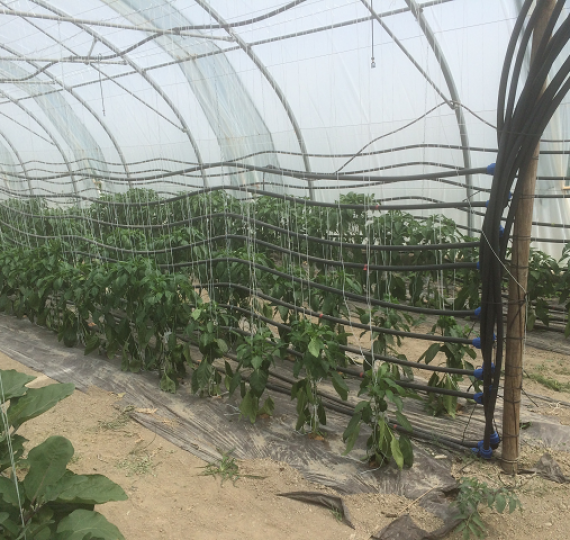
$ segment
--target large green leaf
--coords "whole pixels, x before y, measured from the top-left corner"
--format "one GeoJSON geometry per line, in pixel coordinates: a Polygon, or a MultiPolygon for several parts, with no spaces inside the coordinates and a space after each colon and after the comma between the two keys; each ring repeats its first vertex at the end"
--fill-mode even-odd
{"type": "Polygon", "coordinates": [[[12,401],[8,410],[8,416],[10,424],[16,429],[25,422],[47,411],[60,401],[73,393],[74,389],[74,385],[70,383],[66,384],[55,384],[36,389],[29,389],[24,396],[12,401]]]}
{"type": "Polygon", "coordinates": [[[6,504],[12,505],[18,507],[19,505],[18,494],[15,486],[13,480],[3,476],[0,476],[0,501],[2,501],[6,504]]]}
{"type": "Polygon", "coordinates": [[[323,343],[319,340],[320,339],[312,338],[308,346],[308,352],[313,356],[317,358],[319,357],[321,349],[323,348],[323,343]]]}
{"type": "Polygon", "coordinates": [[[77,475],[68,470],[58,482],[47,489],[45,496],[46,501],[53,501],[57,503],[100,504],[112,501],[122,501],[127,500],[127,495],[121,487],[106,477],[101,475],[77,475]]]}
{"type": "Polygon", "coordinates": [[[96,512],[80,509],[73,512],[62,520],[57,527],[55,540],[83,540],[87,538],[91,538],[101,540],[124,540],[124,536],[120,532],[116,526],[108,522],[106,518],[100,514],[96,512]]]}
{"type": "Polygon", "coordinates": [[[404,465],[404,457],[400,449],[399,443],[395,436],[391,432],[391,438],[390,447],[393,458],[397,465],[399,469],[402,469],[404,465]]]}
{"type": "Polygon", "coordinates": [[[73,446],[69,440],[60,436],[52,436],[29,452],[27,459],[29,466],[29,470],[23,483],[25,488],[27,498],[33,502],[43,499],[44,495],[48,489],[62,478],[66,471],[66,467],[74,453],[73,446]]]}
{"type": "Polygon", "coordinates": [[[0,378],[2,386],[0,396],[0,404],[11,399],[11,398],[23,396],[29,389],[24,386],[36,378],[36,377],[27,375],[13,370],[0,370],[0,378]]]}
{"type": "Polygon", "coordinates": [[[340,374],[335,371],[331,371],[332,378],[332,382],[333,386],[343,401],[347,401],[348,393],[349,389],[346,383],[340,374]]]}
{"type": "MultiPolygon", "coordinates": [[[[28,440],[18,434],[11,434],[11,450],[14,461],[18,461],[24,452],[24,444],[28,440]]],[[[0,439],[0,472],[11,466],[12,460],[5,437],[0,439]]]]}

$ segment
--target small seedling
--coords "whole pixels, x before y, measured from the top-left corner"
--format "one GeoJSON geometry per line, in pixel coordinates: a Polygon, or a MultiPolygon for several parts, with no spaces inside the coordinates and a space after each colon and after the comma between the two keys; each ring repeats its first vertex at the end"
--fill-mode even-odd
{"type": "Polygon", "coordinates": [[[330,510],[334,518],[339,522],[343,522],[344,516],[343,518],[343,514],[340,511],[335,509],[332,509],[330,510]]]}
{"type": "Polygon", "coordinates": [[[510,513],[514,512],[517,508],[522,509],[521,503],[517,496],[505,487],[495,489],[489,488],[487,484],[479,481],[475,478],[463,477],[460,482],[459,492],[456,500],[453,504],[457,510],[456,518],[461,519],[461,522],[455,530],[462,533],[463,540],[468,540],[472,538],[483,539],[487,537],[487,531],[486,526],[482,519],[479,509],[480,504],[487,502],[488,507],[493,509],[502,514],[506,509],[510,513]]]}
{"type": "Polygon", "coordinates": [[[127,424],[130,419],[130,415],[134,410],[134,406],[128,406],[120,412],[118,416],[111,420],[107,421],[99,421],[98,424],[100,430],[113,431],[117,430],[121,428],[127,424]]]}
{"type": "Polygon", "coordinates": [[[157,465],[153,460],[154,454],[150,454],[146,451],[140,452],[141,451],[130,452],[128,457],[122,460],[117,463],[117,468],[126,470],[126,477],[137,476],[142,476],[153,473],[157,465]]]}
{"type": "Polygon", "coordinates": [[[266,477],[251,475],[245,475],[239,474],[239,467],[235,458],[231,456],[235,448],[227,452],[217,449],[222,457],[215,462],[202,467],[205,469],[201,476],[220,476],[222,485],[226,480],[230,479],[235,487],[236,481],[240,478],[251,478],[262,479],[266,477]]]}

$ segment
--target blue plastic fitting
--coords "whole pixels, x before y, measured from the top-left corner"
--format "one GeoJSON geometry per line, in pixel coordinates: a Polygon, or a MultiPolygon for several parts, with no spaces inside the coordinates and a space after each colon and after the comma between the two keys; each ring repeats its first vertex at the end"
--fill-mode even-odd
{"type": "Polygon", "coordinates": [[[473,448],[471,449],[473,453],[480,457],[484,459],[490,459],[492,458],[493,450],[492,448],[486,449],[484,447],[484,442],[483,440],[478,442],[477,447],[478,448],[473,448]]]}
{"type": "Polygon", "coordinates": [[[476,269],[479,270],[480,270],[480,263],[478,260],[476,264],[476,269]]]}
{"type": "Polygon", "coordinates": [[[477,307],[479,308],[476,308],[474,312],[474,316],[477,318],[480,318],[481,314],[481,307],[477,307]]]}
{"type": "Polygon", "coordinates": [[[488,208],[489,204],[490,201],[488,199],[485,204],[486,208],[488,208]]]}
{"type": "Polygon", "coordinates": [[[482,405],[483,403],[483,392],[479,392],[479,393],[474,394],[473,398],[476,403],[482,405]]]}
{"type": "MultiPolygon", "coordinates": [[[[475,348],[480,349],[481,349],[481,338],[479,337],[477,337],[472,340],[472,344],[475,348]]],[[[494,333],[493,336],[493,342],[496,338],[496,336],[494,333]]]]}
{"type": "Polygon", "coordinates": [[[496,166],[496,163],[492,163],[488,165],[486,169],[486,173],[489,175],[494,175],[496,166]]]}
{"type": "Polygon", "coordinates": [[[490,440],[490,446],[493,450],[497,449],[499,445],[501,440],[499,434],[496,432],[495,432],[491,435],[490,440]]]}
{"type": "Polygon", "coordinates": [[[501,238],[504,234],[505,230],[503,226],[500,226],[499,229],[499,235],[501,238]]]}
{"type": "MultiPolygon", "coordinates": [[[[478,379],[479,380],[483,380],[484,375],[483,370],[484,372],[484,368],[482,367],[475,370],[474,371],[474,377],[478,379]]],[[[495,366],[494,364],[490,364],[492,365],[491,371],[494,375],[495,368],[495,366]]]]}

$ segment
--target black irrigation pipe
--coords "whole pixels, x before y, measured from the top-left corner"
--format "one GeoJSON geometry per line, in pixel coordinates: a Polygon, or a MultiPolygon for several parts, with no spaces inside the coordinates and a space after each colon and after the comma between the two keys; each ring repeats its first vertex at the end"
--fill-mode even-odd
{"type": "MultiPolygon", "coordinates": [[[[365,349],[360,349],[339,344],[341,350],[373,359],[416,369],[453,374],[470,376],[474,376],[474,370],[451,368],[443,366],[437,366],[429,364],[422,364],[418,362],[413,362],[389,356],[381,355],[377,354],[365,349]]],[[[219,304],[219,306],[251,316],[267,324],[286,331],[291,331],[291,326],[277,322],[260,314],[239,306],[235,306],[227,304],[219,304]]],[[[363,374],[361,372],[347,371],[346,372],[358,378],[363,374]]],[[[290,352],[300,355],[297,351],[290,350],[290,352]]],[[[347,321],[347,326],[350,326],[351,322],[347,321]]],[[[246,332],[248,336],[251,333],[246,332]]]]}
{"type": "MultiPolygon", "coordinates": [[[[408,382],[408,381],[394,379],[394,383],[405,388],[424,391],[428,393],[434,393],[469,399],[473,399],[474,395],[475,394],[453,390],[408,382]]],[[[351,376],[356,379],[362,378],[360,374],[352,370],[336,366],[335,370],[351,376]]],[[[252,333],[234,327],[220,326],[219,328],[232,331],[240,334],[249,336],[252,333]]],[[[275,376],[290,383],[290,381],[276,374],[272,376],[275,376]]],[[[334,400],[335,398],[331,397],[330,399],[334,400]]]]}
{"type": "MultiPolygon", "coordinates": [[[[436,435],[432,432],[427,431],[414,427],[413,431],[406,430],[392,418],[388,416],[388,421],[391,427],[398,431],[417,439],[432,443],[441,442],[454,448],[464,452],[477,444],[477,441],[466,441],[443,436],[436,435]]],[[[329,402],[322,403],[327,409],[352,417],[354,414],[354,406],[347,402],[343,402],[337,398],[321,391],[317,391],[319,395],[329,402]]],[[[267,383],[266,388],[270,390],[290,396],[290,388],[271,383],[267,383]]],[[[278,379],[291,386],[291,381],[287,378],[272,372],[271,376],[278,379]]],[[[225,353],[227,357],[237,362],[237,357],[230,353],[225,353]]],[[[221,375],[226,372],[221,368],[213,366],[221,375]]],[[[247,375],[243,377],[249,381],[247,375]]],[[[197,360],[192,363],[198,364],[197,360]]]]}
{"type": "MultiPolygon", "coordinates": [[[[397,421],[388,416],[388,422],[391,427],[404,434],[422,441],[434,443],[438,441],[450,446],[451,448],[465,452],[465,450],[477,445],[477,441],[467,441],[444,436],[436,435],[432,432],[414,427],[413,431],[405,430],[397,421]]],[[[354,406],[347,402],[344,402],[324,392],[318,391],[319,395],[329,401],[322,404],[328,409],[350,417],[354,416],[354,406]]],[[[265,388],[290,396],[292,391],[288,388],[270,383],[265,384],[265,388]]],[[[272,372],[271,376],[280,380],[287,384],[292,384],[288,379],[272,372]]],[[[235,356],[231,354],[225,354],[230,358],[235,361],[235,356]]],[[[221,368],[216,368],[220,374],[224,372],[221,368]]],[[[335,371],[341,371],[336,368],[335,371]]]]}
{"type": "MultiPolygon", "coordinates": [[[[406,430],[391,417],[387,417],[390,427],[398,432],[413,438],[424,442],[441,446],[445,446],[456,451],[463,452],[469,451],[472,447],[476,445],[476,441],[464,441],[434,434],[433,432],[428,432],[414,427],[413,431],[406,430]]],[[[341,405],[330,402],[331,396],[321,393],[320,394],[326,401],[322,404],[326,409],[351,417],[354,415],[354,408],[348,403],[341,405]]],[[[290,389],[282,386],[271,383],[266,383],[266,389],[290,396],[290,389]]],[[[224,373],[221,368],[216,368],[220,373],[224,373]]]]}
{"type": "MultiPolygon", "coordinates": [[[[410,337],[428,341],[458,343],[472,345],[472,340],[465,338],[456,338],[449,336],[441,336],[401,331],[358,323],[320,313],[307,308],[301,307],[288,303],[242,285],[225,282],[217,282],[219,283],[201,284],[196,284],[192,286],[197,289],[208,290],[208,286],[235,288],[247,292],[252,295],[268,301],[276,305],[280,305],[296,312],[332,322],[336,324],[347,325],[364,330],[404,337],[410,337]]],[[[413,306],[404,306],[397,304],[383,303],[394,309],[414,308],[417,312],[433,314],[430,310],[413,306]]],[[[470,314],[473,311],[465,311],[470,314]]]]}
{"type": "MultiPolygon", "coordinates": [[[[352,347],[339,344],[341,350],[372,359],[421,370],[460,375],[473,376],[474,370],[451,368],[443,366],[437,366],[429,364],[422,364],[418,362],[413,362],[389,356],[377,354],[365,349],[359,349],[352,347]]],[[[271,319],[241,307],[227,304],[219,304],[219,306],[251,316],[267,324],[286,331],[291,331],[291,326],[277,322],[271,319]]],[[[339,370],[358,378],[362,376],[362,372],[357,372],[343,368],[339,370]]],[[[301,354],[294,350],[287,351],[299,357],[301,354]]],[[[249,336],[251,332],[241,331],[238,333],[242,333],[249,336]]],[[[347,322],[347,326],[350,326],[351,322],[347,322]]]]}
{"type": "MultiPolygon", "coordinates": [[[[474,312],[473,310],[443,310],[396,304],[375,299],[351,293],[301,278],[249,261],[237,258],[223,257],[224,258],[210,259],[186,263],[164,264],[157,264],[158,267],[166,269],[182,267],[191,267],[196,265],[211,264],[218,262],[225,262],[244,263],[287,280],[305,285],[308,289],[313,288],[336,294],[341,294],[345,297],[358,302],[388,308],[416,313],[431,315],[472,316],[474,312]]],[[[236,288],[257,295],[275,303],[281,302],[273,297],[260,293],[240,284],[229,282],[212,282],[214,283],[196,285],[195,288],[206,289],[210,286],[236,288]]],[[[74,250],[72,254],[82,255],[105,262],[118,263],[122,261],[74,250]]],[[[458,343],[471,343],[471,341],[460,338],[450,338],[446,341],[458,343]]],[[[329,317],[318,313],[314,316],[329,317]]],[[[384,329],[387,333],[396,332],[391,330],[384,329]]],[[[281,303],[285,306],[294,306],[291,304],[281,303]]],[[[302,309],[296,307],[292,309],[302,309]]]]}
{"type": "MultiPolygon", "coordinates": [[[[330,159],[344,158],[363,157],[387,153],[392,153],[409,150],[432,148],[456,150],[468,149],[475,152],[498,154],[498,148],[494,148],[445,144],[429,143],[418,143],[414,144],[406,145],[365,152],[341,154],[327,154],[311,153],[277,150],[264,150],[241,156],[229,161],[241,161],[262,155],[281,155],[330,159]]],[[[196,163],[169,158],[150,158],[145,160],[135,161],[126,163],[129,168],[131,168],[148,163],[159,162],[162,164],[166,162],[178,164],[193,165],[196,163]]],[[[123,169],[124,163],[108,161],[90,157],[88,161],[100,163],[108,167],[116,167],[123,169]]],[[[64,163],[33,159],[21,163],[24,165],[35,163],[42,165],[61,166],[65,166],[64,163]]],[[[570,154],[570,150],[541,150],[540,154],[553,155],[566,155],[570,154]]],[[[83,162],[82,159],[68,161],[70,165],[83,162]]],[[[567,140],[554,140],[553,143],[570,142],[567,140]]],[[[9,165],[0,161],[0,165],[9,165]]],[[[551,142],[546,139],[541,142],[551,142]]]]}
{"type": "MultiPolygon", "coordinates": [[[[440,177],[445,178],[450,177],[465,176],[473,174],[487,174],[487,167],[463,169],[458,168],[450,171],[443,171],[431,173],[423,173],[412,175],[384,176],[365,176],[340,173],[317,173],[288,169],[278,168],[270,166],[258,166],[249,164],[224,161],[205,163],[199,165],[168,172],[136,178],[107,174],[103,175],[91,174],[87,178],[105,181],[112,180],[135,183],[167,178],[195,172],[203,172],[211,169],[226,168],[240,169],[251,172],[262,172],[280,176],[308,180],[377,181],[387,183],[416,180],[427,180],[440,177]]],[[[12,177],[36,181],[60,179],[75,176],[75,172],[61,172],[63,173],[40,177],[10,173],[5,173],[12,177]]]]}
{"type": "MultiPolygon", "coordinates": [[[[169,270],[179,268],[185,268],[222,262],[231,263],[246,264],[251,267],[306,286],[307,289],[312,288],[341,295],[357,302],[399,310],[423,314],[436,315],[459,316],[463,317],[473,315],[474,310],[443,310],[391,303],[348,292],[289,274],[254,262],[232,257],[222,257],[181,263],[157,264],[158,268],[169,270]]],[[[118,263],[123,261],[99,255],[78,250],[70,250],[71,254],[84,256],[105,262],[118,263]]],[[[461,263],[463,268],[474,268],[476,263],[461,263]]],[[[244,288],[244,286],[227,282],[227,287],[244,288]]],[[[92,240],[82,240],[100,247],[106,247],[92,240]]],[[[39,238],[52,238],[29,234],[29,236],[39,238]]],[[[63,235],[57,238],[66,238],[70,235],[63,235]]],[[[213,282],[216,287],[222,284],[213,282]]],[[[402,267],[387,267],[391,269],[402,267]]],[[[443,265],[453,267],[457,265],[443,265]]],[[[273,301],[277,300],[270,297],[273,301]]]]}
{"type": "MultiPolygon", "coordinates": [[[[54,220],[74,218],[111,227],[132,230],[143,230],[166,229],[191,224],[197,221],[207,221],[218,217],[227,219],[232,218],[241,220],[248,224],[252,224],[257,227],[269,229],[289,237],[293,237],[310,242],[347,249],[356,249],[376,251],[398,251],[402,252],[411,251],[418,251],[472,248],[479,247],[480,241],[436,244],[397,245],[360,244],[327,239],[312,236],[274,225],[240,214],[229,212],[221,212],[219,213],[202,215],[171,223],[150,225],[130,225],[98,220],[83,216],[66,215],[62,216],[45,216],[45,218],[54,220]]],[[[20,233],[33,236],[32,233],[25,232],[5,222],[0,220],[2,224],[20,233]]],[[[39,218],[43,217],[17,210],[13,212],[30,217],[39,218]]],[[[54,237],[48,236],[35,235],[36,238],[49,239],[54,237]]],[[[85,238],[74,236],[74,238],[85,238]]]]}
{"type": "MultiPolygon", "coordinates": [[[[48,198],[53,199],[67,199],[87,201],[98,205],[124,207],[149,207],[170,204],[182,200],[217,191],[235,191],[269,197],[290,202],[302,206],[357,210],[361,211],[390,210],[422,209],[441,208],[484,207],[487,202],[463,202],[465,201],[442,203],[437,205],[429,204],[405,205],[379,205],[347,204],[312,201],[307,199],[289,196],[246,186],[216,186],[214,187],[206,188],[164,199],[134,203],[130,202],[104,201],[98,198],[86,197],[73,194],[56,194],[48,198]]],[[[20,198],[31,199],[42,199],[47,197],[23,193],[20,198]]],[[[0,191],[11,194],[11,190],[0,187],[0,191]]],[[[421,180],[426,180],[422,176],[421,180]]]]}
{"type": "MultiPolygon", "coordinates": [[[[211,237],[192,243],[155,250],[135,250],[114,246],[97,241],[91,238],[75,235],[66,235],[48,236],[25,232],[24,235],[34,238],[47,239],[69,239],[87,243],[112,252],[129,254],[139,256],[154,256],[162,254],[169,254],[181,251],[186,251],[201,245],[214,243],[220,240],[232,239],[263,246],[275,251],[293,256],[300,259],[332,266],[351,268],[367,271],[425,271],[448,270],[475,268],[477,263],[473,262],[466,262],[424,265],[377,265],[366,263],[357,263],[331,260],[312,256],[291,250],[256,238],[241,235],[227,234],[211,237]]],[[[180,267],[206,263],[219,259],[210,259],[206,261],[192,261],[183,263],[163,264],[159,267],[180,267]]],[[[14,230],[21,231],[1,220],[0,223],[14,230]]],[[[352,244],[340,244],[344,247],[352,244]]]]}

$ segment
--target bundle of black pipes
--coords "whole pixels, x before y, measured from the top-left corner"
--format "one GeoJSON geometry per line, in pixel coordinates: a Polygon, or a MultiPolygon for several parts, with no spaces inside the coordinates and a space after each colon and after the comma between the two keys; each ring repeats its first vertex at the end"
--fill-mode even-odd
{"type": "Polygon", "coordinates": [[[525,169],[533,158],[534,151],[548,123],[570,89],[570,58],[562,59],[561,54],[570,39],[570,16],[559,22],[565,1],[558,0],[539,44],[523,88],[518,88],[525,57],[528,52],[530,41],[539,21],[540,10],[536,9],[525,24],[534,0],[526,0],[521,10],[508,46],[500,84],[497,109],[498,141],[498,152],[488,207],[483,225],[480,246],[480,267],[482,278],[481,340],[484,363],[484,380],[483,403],[485,410],[486,424],[484,438],[479,444],[478,453],[485,457],[491,456],[494,431],[494,415],[502,368],[505,336],[501,283],[507,268],[506,254],[511,231],[521,196],[522,182],[517,182],[513,191],[513,186],[520,171],[525,169]],[[552,71],[556,60],[562,60],[559,70],[552,71]],[[507,208],[504,230],[500,223],[507,208]]]}

